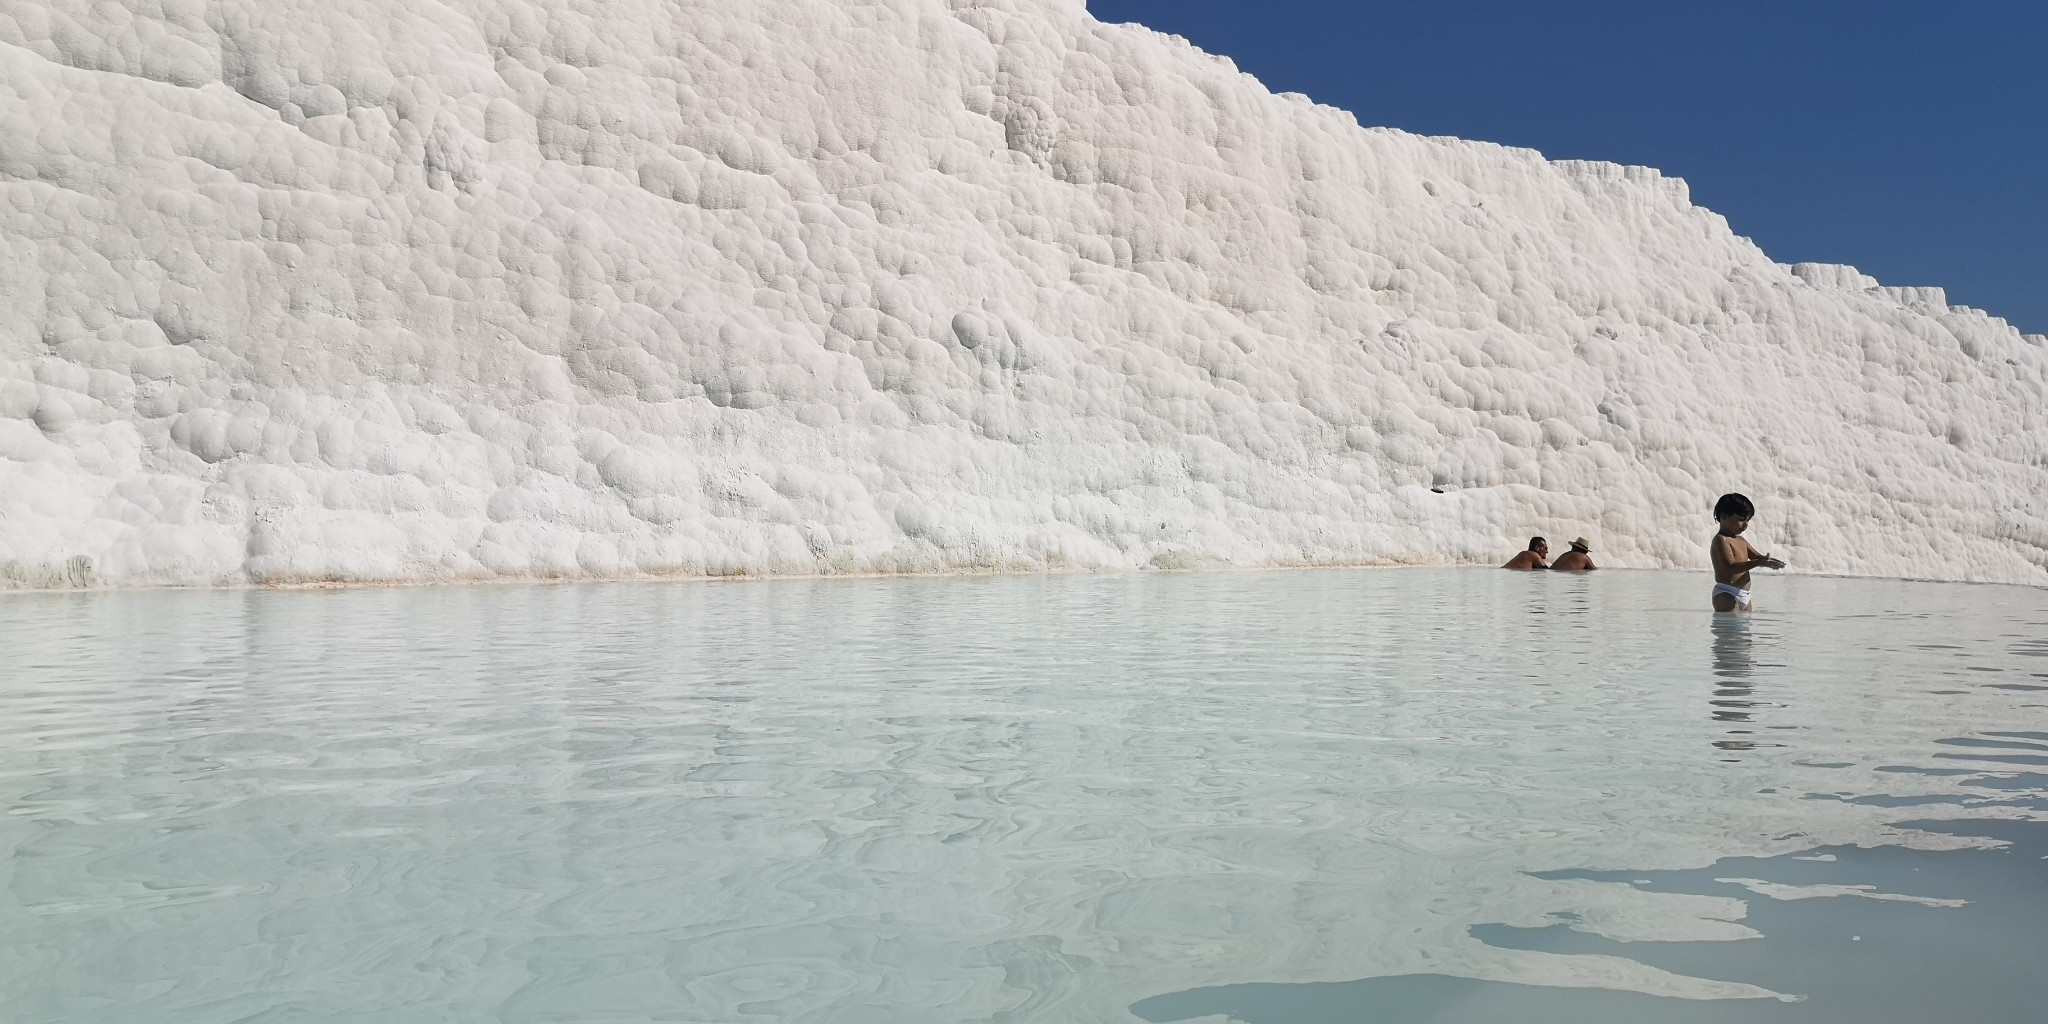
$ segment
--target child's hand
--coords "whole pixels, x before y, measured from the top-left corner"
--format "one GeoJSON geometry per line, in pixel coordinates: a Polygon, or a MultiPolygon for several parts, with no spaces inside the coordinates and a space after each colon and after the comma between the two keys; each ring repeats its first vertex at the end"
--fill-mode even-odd
{"type": "Polygon", "coordinates": [[[1778,570],[1785,568],[1786,562],[1768,555],[1764,555],[1763,560],[1764,566],[1771,569],[1778,570]]]}

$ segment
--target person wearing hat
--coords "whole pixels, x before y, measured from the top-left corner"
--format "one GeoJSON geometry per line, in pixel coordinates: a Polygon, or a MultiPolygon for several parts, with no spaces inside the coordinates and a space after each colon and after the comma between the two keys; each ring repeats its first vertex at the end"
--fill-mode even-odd
{"type": "Polygon", "coordinates": [[[1555,571],[1585,571],[1597,568],[1589,556],[1590,544],[1581,536],[1570,541],[1570,550],[1556,558],[1550,567],[1555,571]]]}

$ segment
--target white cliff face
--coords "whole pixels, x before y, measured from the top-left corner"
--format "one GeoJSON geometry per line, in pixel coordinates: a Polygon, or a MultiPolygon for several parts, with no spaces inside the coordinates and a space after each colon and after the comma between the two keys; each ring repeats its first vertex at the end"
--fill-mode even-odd
{"type": "Polygon", "coordinates": [[[1702,566],[1713,498],[1734,489],[1758,499],[1758,543],[1802,569],[2048,584],[2048,344],[1928,289],[1885,289],[1847,267],[1781,267],[1658,173],[1358,126],[1351,114],[1268,92],[1224,61],[1136,26],[1103,26],[1063,0],[763,0],[391,3],[380,0],[15,0],[0,12],[0,567],[6,585],[367,581],[1018,568],[1501,561],[1530,534],[1589,535],[1603,564],[1702,566]]]}

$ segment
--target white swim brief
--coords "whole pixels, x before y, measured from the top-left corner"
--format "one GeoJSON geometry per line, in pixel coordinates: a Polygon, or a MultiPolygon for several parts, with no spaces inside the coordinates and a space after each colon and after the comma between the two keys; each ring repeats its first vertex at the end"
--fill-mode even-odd
{"type": "Polygon", "coordinates": [[[1748,611],[1751,607],[1751,594],[1746,590],[1738,588],[1731,584],[1716,582],[1712,591],[1717,595],[1724,594],[1732,596],[1737,603],[1737,609],[1748,611]]]}

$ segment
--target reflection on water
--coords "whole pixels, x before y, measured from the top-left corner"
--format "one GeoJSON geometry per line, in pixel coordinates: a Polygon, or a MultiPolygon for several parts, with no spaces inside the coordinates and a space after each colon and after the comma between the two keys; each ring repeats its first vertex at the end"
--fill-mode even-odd
{"type": "MultiPolygon", "coordinates": [[[[1988,730],[1931,741],[1932,752],[1895,751],[1872,771],[1952,782],[1957,788],[1940,793],[1808,792],[1802,798],[1899,809],[1917,818],[1939,810],[1991,818],[1895,821],[1889,843],[1809,848],[1772,857],[1732,857],[1695,870],[1535,871],[1538,878],[1594,886],[1576,894],[1577,909],[1557,909],[1533,922],[1476,924],[1468,935],[1490,947],[1558,958],[1554,977],[1532,978],[1507,972],[1389,974],[1352,981],[1225,984],[1152,996],[1133,1003],[1133,1014],[1152,1022],[1223,1019],[1258,1024],[1470,1024],[1510,1020],[1523,1024],[1657,1021],[1664,1024],[1776,1021],[1828,1024],[1955,1019],[2016,1022],[2040,1016],[2039,952],[2048,932],[2048,731],[1988,730]],[[1636,980],[1571,975],[1562,961],[1604,957],[1677,976],[1753,986],[1747,999],[1673,1000],[1636,980]],[[1667,897],[1665,928],[1616,925],[1609,903],[1641,900],[1649,893],[1667,897]]],[[[1726,613],[1709,617],[1710,719],[1726,731],[1711,743],[1733,765],[1743,752],[1786,745],[1757,739],[1782,701],[1758,697],[1760,691],[1781,694],[1795,679],[1777,650],[1785,635],[1812,623],[1726,613]]],[[[1987,673],[1978,689],[2038,692],[2022,662],[1990,655],[2009,620],[1978,623],[1956,642],[1937,642],[1941,627],[1914,620],[1871,633],[1860,665],[1869,675],[1845,674],[1861,701],[1883,701],[1886,686],[1903,684],[1937,697],[1970,697],[1946,681],[1967,672],[1987,673]]],[[[2048,728],[2048,706],[2030,700],[2010,705],[2011,719],[2048,728]]],[[[2037,627],[2043,603],[2036,592],[2021,591],[2018,621],[2037,627]]],[[[2034,638],[2009,643],[2011,656],[2040,657],[2048,648],[2034,638]]],[[[1810,760],[1801,764],[1833,771],[1859,768],[1854,761],[1810,760]]],[[[1961,725],[1970,717],[1959,708],[1931,719],[1961,725]]],[[[1884,616],[1865,612],[1841,618],[1872,623],[1884,616]]]]}
{"type": "MultiPolygon", "coordinates": [[[[9,595],[0,607],[0,1000],[9,1023],[288,1021],[1119,1021],[1199,1004],[1231,986],[1376,981],[1372,1000],[1412,985],[1420,1007],[1452,986],[1620,1000],[1582,1019],[1660,1019],[1631,1006],[1834,1006],[1834,961],[1771,944],[1780,974],[1731,961],[1841,913],[1891,914],[1856,947],[1898,965],[1922,954],[1868,942],[1951,920],[1965,937],[2000,934],[1974,916],[2013,875],[1970,867],[1989,890],[1891,883],[1891,856],[1931,877],[1991,855],[1984,837],[2042,814],[2048,597],[2035,590],[1779,577],[1768,616],[1714,616],[1699,608],[1694,574],[1376,571],[323,591],[9,595]],[[1977,899],[1963,908],[1815,891],[1822,884],[1893,896],[1977,899]]],[[[1260,1002],[1243,1020],[1303,1020],[1260,1002]]]]}
{"type": "Polygon", "coordinates": [[[1140,1019],[1156,1022],[1227,1018],[1246,1024],[1594,1024],[1601,1022],[1846,1024],[1951,1020],[2015,1022],[2039,1019],[2042,992],[2037,962],[2048,905],[2048,826],[2036,821],[1916,822],[1931,835],[2004,845],[1935,852],[1901,847],[1830,847],[1780,858],[1731,858],[1702,870],[1662,872],[1555,872],[1545,877],[1727,907],[1729,934],[1687,941],[1621,942],[1590,931],[1574,915],[1534,927],[1478,926],[1473,937],[1499,947],[1555,956],[1624,958],[1677,973],[1749,982],[1788,995],[1779,999],[1690,1001],[1599,987],[1558,987],[1431,974],[1297,985],[1249,984],[1192,990],[1141,1000],[1131,1008],[1140,1019]]]}
{"type": "MultiPolygon", "coordinates": [[[[1747,725],[1753,721],[1751,711],[1758,703],[1750,699],[1754,693],[1754,639],[1749,616],[1715,615],[1709,619],[1713,633],[1713,649],[1715,688],[1711,702],[1714,720],[1747,725]]],[[[1718,740],[1715,744],[1724,749],[1749,749],[1754,745],[1746,740],[1718,740]]],[[[1731,736],[1750,736],[1753,731],[1746,728],[1730,728],[1731,736]]]]}
{"type": "Polygon", "coordinates": [[[1748,688],[1755,668],[1753,624],[1755,620],[1749,615],[1717,614],[1706,618],[1712,634],[1713,675],[1729,686],[1748,688]]]}
{"type": "Polygon", "coordinates": [[[1713,745],[1718,749],[1730,752],[1753,750],[1760,746],[1779,746],[1783,744],[1757,740],[1758,710],[1772,706],[1772,701],[1758,699],[1757,649],[1760,631],[1766,650],[1776,638],[1771,626],[1748,614],[1716,614],[1706,618],[1712,633],[1713,689],[1710,704],[1713,720],[1729,724],[1726,737],[1714,740],[1713,745]]]}

